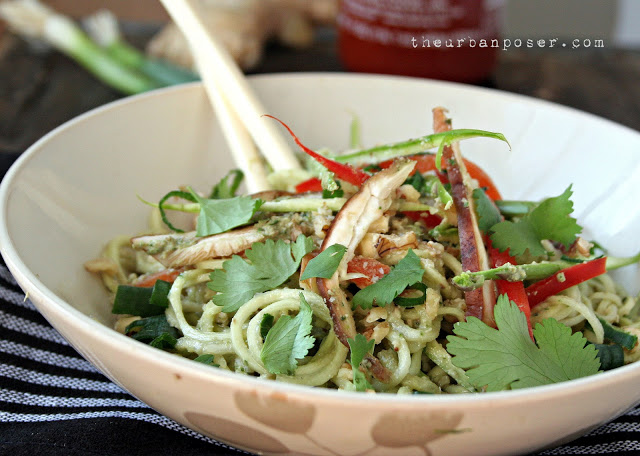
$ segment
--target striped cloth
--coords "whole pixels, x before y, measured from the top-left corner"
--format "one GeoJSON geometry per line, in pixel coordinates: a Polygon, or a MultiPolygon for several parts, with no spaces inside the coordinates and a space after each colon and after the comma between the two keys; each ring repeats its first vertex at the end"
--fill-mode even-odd
{"type": "MultiPolygon", "coordinates": [[[[112,383],[81,357],[37,311],[24,295],[2,261],[0,267],[0,454],[77,455],[140,455],[163,454],[196,455],[248,455],[245,451],[237,450],[197,433],[159,414],[112,383]]],[[[568,444],[539,454],[546,455],[640,454],[640,407],[568,444]]]]}

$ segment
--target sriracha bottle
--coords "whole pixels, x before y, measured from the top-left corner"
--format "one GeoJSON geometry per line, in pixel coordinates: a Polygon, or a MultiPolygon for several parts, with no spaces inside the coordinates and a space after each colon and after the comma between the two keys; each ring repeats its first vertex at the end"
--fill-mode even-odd
{"type": "Polygon", "coordinates": [[[499,38],[503,0],[340,0],[338,19],[338,38],[339,54],[343,64],[348,70],[362,72],[406,75],[464,82],[479,82],[488,78],[495,64],[500,45],[499,38]]]}

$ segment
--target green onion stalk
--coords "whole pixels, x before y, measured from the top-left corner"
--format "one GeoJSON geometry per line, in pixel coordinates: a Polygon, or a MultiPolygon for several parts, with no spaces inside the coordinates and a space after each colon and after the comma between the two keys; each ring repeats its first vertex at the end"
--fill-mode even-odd
{"type": "Polygon", "coordinates": [[[165,61],[148,57],[142,52],[125,41],[121,35],[116,17],[109,11],[102,10],[84,20],[84,24],[90,36],[114,59],[123,65],[139,72],[154,80],[162,86],[168,86],[200,80],[197,74],[187,69],[182,68],[165,61]]]}
{"type": "Polygon", "coordinates": [[[483,137],[501,140],[508,143],[503,134],[481,130],[471,129],[458,129],[445,132],[433,134],[396,143],[382,145],[345,154],[331,157],[338,162],[347,162],[354,165],[367,165],[380,163],[397,157],[418,154],[437,147],[440,154],[443,147],[458,141],[479,137],[483,137]]]}
{"type": "Polygon", "coordinates": [[[157,88],[162,86],[149,77],[123,65],[98,45],[75,23],[71,19],[57,13],[35,0],[13,0],[0,3],[0,16],[7,21],[12,30],[23,36],[39,40],[57,49],[73,59],[99,79],[110,86],[126,94],[134,94],[157,88]]]}
{"type": "MultiPolygon", "coordinates": [[[[575,264],[575,262],[562,260],[554,261],[515,265],[508,263],[495,268],[474,272],[465,271],[456,276],[452,279],[452,283],[457,287],[463,290],[468,291],[481,287],[485,280],[493,280],[500,279],[509,281],[540,280],[551,276],[554,274],[575,264]]],[[[615,257],[609,256],[606,260],[606,269],[608,272],[626,266],[637,263],[640,259],[640,253],[629,257],[615,257]]]]}

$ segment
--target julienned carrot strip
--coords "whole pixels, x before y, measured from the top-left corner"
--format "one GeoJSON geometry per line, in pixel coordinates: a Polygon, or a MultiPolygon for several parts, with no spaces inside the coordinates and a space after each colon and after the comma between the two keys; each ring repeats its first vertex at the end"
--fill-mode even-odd
{"type": "Polygon", "coordinates": [[[345,181],[359,187],[371,176],[363,171],[346,164],[340,163],[323,156],[305,146],[293,132],[289,126],[282,121],[275,117],[270,115],[264,115],[279,122],[289,133],[293,138],[297,145],[306,153],[328,169],[330,171],[334,173],[337,178],[345,181]]]}
{"type": "Polygon", "coordinates": [[[576,264],[568,268],[564,269],[549,277],[533,284],[526,288],[526,292],[529,299],[529,303],[532,308],[542,302],[549,297],[585,281],[603,274],[606,272],[606,257],[602,257],[597,259],[582,263],[576,264]]]}

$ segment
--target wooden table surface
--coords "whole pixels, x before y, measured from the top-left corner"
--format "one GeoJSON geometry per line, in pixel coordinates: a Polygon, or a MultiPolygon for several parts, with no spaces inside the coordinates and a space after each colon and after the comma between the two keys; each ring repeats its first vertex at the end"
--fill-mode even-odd
{"type": "MultiPolygon", "coordinates": [[[[499,63],[492,78],[485,85],[499,89],[550,100],[596,114],[640,131],[640,52],[606,48],[595,50],[575,50],[561,49],[529,51],[517,50],[500,51],[499,63]]],[[[5,33],[0,35],[0,153],[19,153],[44,134],[65,121],[92,108],[119,98],[119,94],[101,84],[67,58],[55,52],[35,52],[19,39],[5,33]]],[[[269,47],[263,62],[254,73],[300,71],[343,71],[336,55],[334,33],[325,29],[312,49],[296,51],[276,46],[269,47]]],[[[132,38],[140,45],[150,37],[148,31],[132,38]]]]}

